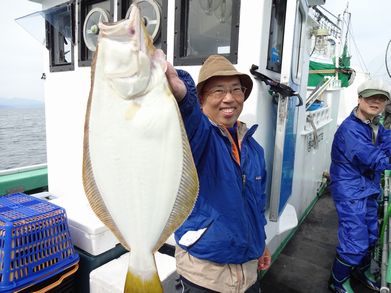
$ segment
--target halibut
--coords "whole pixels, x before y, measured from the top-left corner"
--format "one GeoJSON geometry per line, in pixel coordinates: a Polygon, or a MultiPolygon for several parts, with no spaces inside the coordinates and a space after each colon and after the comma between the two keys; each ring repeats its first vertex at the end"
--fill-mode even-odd
{"type": "Polygon", "coordinates": [[[166,65],[164,53],[154,47],[141,19],[140,12],[137,6],[133,5],[129,19],[113,23],[101,23],[97,47],[91,67],[91,85],[85,120],[83,156],[83,182],[86,195],[93,210],[102,221],[116,236],[123,246],[130,250],[130,256],[124,292],[162,292],[162,288],[157,272],[154,254],[190,214],[198,194],[198,178],[189,144],[177,103],[170,89],[165,75],[166,65]]]}

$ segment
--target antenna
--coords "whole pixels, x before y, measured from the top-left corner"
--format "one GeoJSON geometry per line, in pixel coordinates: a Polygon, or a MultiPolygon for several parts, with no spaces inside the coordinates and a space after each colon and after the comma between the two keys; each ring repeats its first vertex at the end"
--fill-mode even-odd
{"type": "Polygon", "coordinates": [[[90,51],[95,51],[98,40],[99,30],[99,26],[97,25],[101,22],[108,22],[109,20],[109,12],[106,10],[99,7],[97,7],[90,10],[85,19],[83,27],[83,38],[85,43],[87,47],[90,51]]]}
{"type": "Polygon", "coordinates": [[[391,78],[391,39],[388,43],[387,48],[386,46],[385,60],[385,64],[387,72],[390,78],[391,78]]]}

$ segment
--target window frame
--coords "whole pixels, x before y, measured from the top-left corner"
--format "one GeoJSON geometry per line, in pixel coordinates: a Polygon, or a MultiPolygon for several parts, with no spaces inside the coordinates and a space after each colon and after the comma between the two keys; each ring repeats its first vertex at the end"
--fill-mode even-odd
{"type": "Polygon", "coordinates": [[[110,8],[109,14],[111,21],[113,21],[114,13],[114,0],[78,0],[78,57],[78,67],[84,67],[91,66],[93,53],[91,54],[91,58],[88,57],[89,50],[84,42],[83,33],[84,22],[87,15],[90,10],[87,9],[92,5],[97,4],[103,2],[109,2],[110,8]]]}
{"type": "Polygon", "coordinates": [[[270,15],[271,15],[270,21],[269,32],[268,47],[267,52],[266,69],[272,71],[272,72],[281,73],[282,68],[283,52],[283,47],[285,35],[285,27],[287,7],[287,1],[289,0],[273,0],[272,3],[271,11],[270,15]],[[273,26],[273,22],[280,6],[278,2],[280,1],[285,1],[285,9],[282,14],[280,10],[280,14],[284,16],[283,21],[284,22],[279,25],[282,29],[281,45],[279,57],[280,61],[279,65],[273,65],[274,62],[272,62],[273,58],[272,57],[272,38],[273,34],[278,32],[278,28],[277,26],[273,26]],[[277,29],[277,31],[276,32],[271,29],[277,29]]]}
{"type": "Polygon", "coordinates": [[[302,61],[303,57],[304,43],[303,45],[304,40],[303,35],[305,28],[306,15],[301,5],[298,5],[297,10],[295,22],[294,34],[295,34],[293,41],[294,42],[293,47],[293,56],[297,56],[293,58],[292,75],[292,81],[299,85],[302,77],[303,62],[302,61]]]}
{"type": "MultiPolygon", "coordinates": [[[[175,0],[175,22],[174,45],[174,56],[173,60],[174,66],[195,65],[201,65],[208,58],[210,54],[197,57],[191,56],[185,56],[187,35],[188,31],[189,5],[189,0],[175,0]]],[[[232,18],[230,39],[231,41],[229,54],[219,54],[224,56],[234,64],[237,64],[238,56],[238,51],[240,16],[240,1],[234,0],[232,2],[232,18]]]]}
{"type": "MultiPolygon", "coordinates": [[[[49,68],[50,72],[57,72],[70,71],[74,70],[75,66],[74,45],[75,47],[75,0],[71,0],[62,4],[55,6],[44,11],[45,15],[45,23],[46,43],[46,47],[49,52],[49,68]],[[57,64],[55,61],[58,57],[60,53],[59,51],[55,51],[55,39],[60,40],[60,34],[54,27],[47,19],[48,18],[55,17],[64,11],[70,10],[70,17],[71,39],[70,49],[71,51],[71,62],[66,63],[62,64],[57,64]]],[[[60,42],[59,45],[63,45],[65,42],[60,42]]],[[[64,39],[64,37],[61,38],[64,39]]]]}

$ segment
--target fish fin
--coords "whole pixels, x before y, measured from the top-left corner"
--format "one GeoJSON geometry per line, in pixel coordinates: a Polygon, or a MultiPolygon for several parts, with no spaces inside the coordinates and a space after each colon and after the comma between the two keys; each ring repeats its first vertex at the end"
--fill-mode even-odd
{"type": "Polygon", "coordinates": [[[117,227],[114,222],[104,202],[103,201],[92,174],[91,164],[90,161],[89,154],[85,152],[83,162],[83,183],[85,192],[90,205],[92,209],[96,215],[113,233],[116,237],[127,250],[130,250],[130,247],[127,243],[117,227]]]}
{"type": "Polygon", "coordinates": [[[178,229],[187,218],[194,207],[198,195],[199,187],[198,175],[192,154],[186,131],[179,110],[178,106],[176,106],[181,128],[183,147],[183,169],[179,187],[176,199],[169,217],[165,226],[153,250],[156,251],[161,247],[174,231],[178,229]]]}
{"type": "Polygon", "coordinates": [[[113,233],[121,243],[126,249],[130,250],[130,247],[127,243],[117,227],[114,222],[103,200],[95,181],[93,173],[89,151],[89,121],[91,109],[92,95],[94,86],[95,68],[97,52],[100,46],[98,45],[93,59],[91,73],[91,88],[88,100],[85,118],[84,131],[83,154],[82,173],[83,185],[86,196],[92,209],[97,216],[113,233]]]}
{"type": "Polygon", "coordinates": [[[124,292],[125,293],[162,293],[163,289],[158,275],[156,271],[153,275],[152,275],[150,279],[143,279],[138,275],[133,272],[129,269],[128,270],[126,277],[124,292]]]}

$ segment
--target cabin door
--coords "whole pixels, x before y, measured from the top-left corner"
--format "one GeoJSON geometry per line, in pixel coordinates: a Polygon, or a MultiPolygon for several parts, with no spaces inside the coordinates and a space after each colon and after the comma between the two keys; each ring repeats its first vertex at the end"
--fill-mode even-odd
{"type": "MultiPolygon", "coordinates": [[[[276,129],[271,187],[270,210],[270,221],[277,221],[285,207],[292,192],[296,142],[297,126],[300,97],[294,96],[284,96],[278,93],[278,102],[276,122],[276,129]]],[[[301,75],[303,62],[302,57],[303,38],[302,34],[306,17],[300,1],[286,1],[286,8],[281,66],[280,83],[290,87],[301,96],[304,96],[305,83],[301,84],[301,75]]]]}

